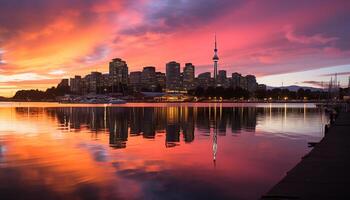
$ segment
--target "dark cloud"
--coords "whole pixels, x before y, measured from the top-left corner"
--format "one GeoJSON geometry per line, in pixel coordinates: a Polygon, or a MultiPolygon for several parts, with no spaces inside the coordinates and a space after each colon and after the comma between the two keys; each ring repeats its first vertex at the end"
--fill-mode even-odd
{"type": "Polygon", "coordinates": [[[5,63],[4,59],[3,61],[3,56],[4,52],[0,47],[0,65],[6,64],[5,63]]]}
{"type": "Polygon", "coordinates": [[[134,35],[142,35],[148,32],[163,33],[167,33],[177,29],[186,27],[189,28],[194,28],[214,20],[221,16],[223,17],[225,13],[229,12],[233,12],[241,6],[242,6],[244,1],[236,0],[200,0],[196,1],[180,0],[159,0],[152,2],[146,9],[144,23],[141,25],[121,30],[121,34],[134,35]]]}
{"type": "MultiPolygon", "coordinates": [[[[330,1],[325,1],[319,4],[327,8],[326,12],[324,14],[328,14],[328,16],[323,18],[321,23],[316,23],[310,24],[299,31],[301,34],[310,35],[321,33],[325,35],[340,38],[334,43],[338,48],[342,50],[350,50],[350,35],[348,34],[350,31],[350,17],[349,13],[350,7],[350,1],[344,0],[339,0],[332,3],[328,2],[330,1]]],[[[323,12],[320,9],[319,12],[323,12]]]]}
{"type": "Polygon", "coordinates": [[[93,48],[91,53],[82,57],[77,59],[77,62],[88,63],[92,63],[106,59],[109,52],[109,50],[108,45],[104,44],[99,44],[93,48]]]}
{"type": "Polygon", "coordinates": [[[320,81],[314,81],[310,80],[308,81],[304,81],[301,83],[308,84],[309,84],[316,87],[323,88],[327,88],[328,86],[328,82],[320,81]]]}

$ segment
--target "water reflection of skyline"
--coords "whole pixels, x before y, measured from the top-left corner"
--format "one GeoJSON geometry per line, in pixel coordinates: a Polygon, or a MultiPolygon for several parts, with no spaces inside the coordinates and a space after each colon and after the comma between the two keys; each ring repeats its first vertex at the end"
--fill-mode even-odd
{"type": "Polygon", "coordinates": [[[48,199],[56,195],[66,195],[68,199],[74,199],[75,195],[86,195],[95,199],[140,199],[144,197],[151,199],[201,199],[205,198],[218,199],[255,199],[272,185],[308,151],[307,142],[314,137],[320,139],[319,131],[321,114],[317,108],[303,107],[293,108],[286,106],[271,109],[268,105],[264,107],[188,107],[184,106],[160,107],[135,107],[113,108],[109,107],[61,108],[38,107],[6,108],[0,110],[0,145],[4,151],[0,155],[2,171],[0,175],[3,184],[13,188],[13,194],[25,196],[29,193],[34,194],[37,190],[48,199]],[[287,133],[293,133],[288,137],[283,137],[287,133]],[[27,187],[36,183],[35,187],[27,187]],[[22,176],[13,176],[18,173],[22,176]],[[128,190],[124,189],[127,184],[128,190]]]}
{"type": "Polygon", "coordinates": [[[25,114],[29,112],[32,115],[36,113],[44,112],[51,118],[56,120],[62,130],[67,130],[73,132],[85,128],[94,133],[109,133],[109,142],[111,147],[116,148],[123,148],[127,147],[128,137],[142,137],[145,139],[154,139],[157,134],[165,134],[165,147],[175,147],[182,140],[186,143],[192,143],[195,139],[195,129],[198,129],[205,136],[213,135],[213,142],[217,140],[215,134],[219,136],[226,136],[228,131],[233,135],[238,135],[241,131],[250,132],[255,132],[258,123],[262,124],[266,123],[273,128],[286,125],[287,117],[292,118],[295,116],[304,116],[304,121],[310,119],[315,116],[319,116],[319,109],[302,107],[298,108],[276,107],[211,107],[179,107],[134,107],[130,108],[126,107],[80,107],[44,108],[16,108],[17,114],[25,114]]]}

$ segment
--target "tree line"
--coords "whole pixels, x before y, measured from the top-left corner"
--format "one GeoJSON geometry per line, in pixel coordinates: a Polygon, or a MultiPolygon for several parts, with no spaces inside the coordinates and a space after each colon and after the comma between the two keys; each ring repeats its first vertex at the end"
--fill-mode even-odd
{"type": "MultiPolygon", "coordinates": [[[[245,100],[253,98],[262,100],[265,99],[281,100],[285,99],[294,100],[302,100],[306,99],[311,100],[323,100],[336,97],[339,99],[342,99],[344,95],[347,95],[349,90],[348,88],[340,88],[336,96],[330,96],[329,92],[320,90],[314,91],[309,90],[311,89],[305,89],[305,90],[301,88],[297,91],[292,91],[285,89],[276,88],[269,90],[257,90],[253,93],[239,87],[235,88],[229,87],[230,88],[218,87],[210,87],[206,88],[198,87],[194,89],[189,91],[188,90],[188,94],[194,96],[204,98],[210,98],[237,99],[243,99],[245,100]]],[[[71,94],[69,87],[63,86],[59,87],[54,87],[50,88],[45,91],[35,90],[21,90],[17,91],[13,98],[14,100],[37,101],[50,101],[54,100],[58,97],[67,94],[71,94]]],[[[126,95],[132,95],[131,91],[123,94],[126,95]]],[[[157,93],[161,91],[161,89],[157,89],[157,93]]]]}

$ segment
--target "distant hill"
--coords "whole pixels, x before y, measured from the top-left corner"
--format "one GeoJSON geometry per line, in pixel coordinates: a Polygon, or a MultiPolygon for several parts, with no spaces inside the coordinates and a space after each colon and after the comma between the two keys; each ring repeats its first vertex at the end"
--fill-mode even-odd
{"type": "Polygon", "coordinates": [[[5,101],[10,100],[8,98],[0,96],[0,101],[5,101]]]}
{"type": "Polygon", "coordinates": [[[288,86],[278,87],[267,86],[267,89],[270,90],[275,88],[284,89],[288,89],[290,91],[297,91],[301,88],[305,90],[310,89],[308,90],[315,91],[322,91],[322,89],[320,88],[311,87],[303,86],[292,85],[288,86]]]}

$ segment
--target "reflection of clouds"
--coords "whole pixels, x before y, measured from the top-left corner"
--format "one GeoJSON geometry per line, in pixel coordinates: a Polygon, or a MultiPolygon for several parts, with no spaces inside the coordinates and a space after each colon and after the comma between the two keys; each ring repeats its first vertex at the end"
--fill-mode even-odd
{"type": "Polygon", "coordinates": [[[0,144],[0,166],[5,160],[4,155],[7,149],[6,149],[5,145],[0,144]]]}
{"type": "MultiPolygon", "coordinates": [[[[219,177],[210,176],[204,177],[202,173],[209,174],[209,171],[204,172],[198,169],[199,173],[191,171],[191,175],[188,170],[182,169],[173,170],[165,169],[154,171],[149,171],[141,166],[137,168],[131,168],[121,169],[120,164],[116,164],[117,168],[116,173],[123,178],[130,180],[133,180],[140,184],[143,194],[149,199],[239,199],[231,193],[225,192],[226,187],[231,187],[229,182],[214,181],[219,177]]],[[[152,160],[151,164],[155,164],[152,160]]]]}
{"type": "Polygon", "coordinates": [[[107,150],[104,146],[99,144],[84,143],[80,143],[76,146],[78,146],[78,148],[85,149],[89,152],[94,159],[95,161],[100,162],[107,162],[109,159],[109,155],[107,150]]]}
{"type": "MultiPolygon", "coordinates": [[[[102,188],[100,184],[94,183],[78,183],[73,181],[70,176],[66,176],[58,175],[50,170],[38,169],[31,168],[27,169],[16,167],[8,167],[0,170],[0,183],[1,199],[24,199],[28,200],[47,199],[82,199],[90,200],[101,199],[100,197],[103,190],[108,188],[102,188]],[[49,181],[53,179],[58,179],[62,182],[74,182],[74,186],[69,188],[69,195],[65,192],[61,191],[60,185],[51,185],[49,181]],[[40,174],[40,178],[39,176],[30,182],[27,181],[27,177],[34,174],[40,174]]],[[[107,199],[121,199],[116,195],[110,197],[107,199]]]]}

